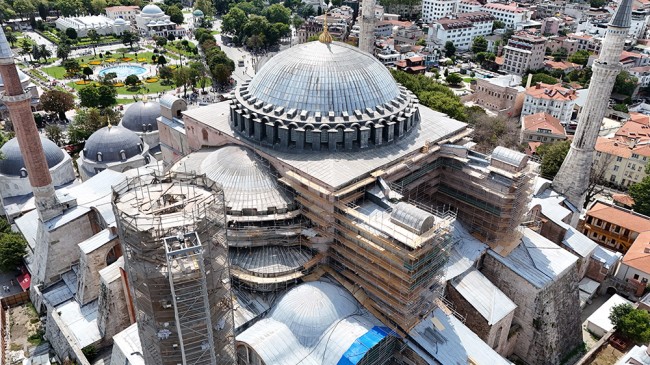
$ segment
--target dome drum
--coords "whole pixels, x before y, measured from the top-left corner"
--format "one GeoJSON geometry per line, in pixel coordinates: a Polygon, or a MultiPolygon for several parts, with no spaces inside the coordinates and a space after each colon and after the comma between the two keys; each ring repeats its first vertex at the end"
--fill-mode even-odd
{"type": "Polygon", "coordinates": [[[339,113],[332,111],[326,113],[292,109],[287,110],[283,107],[264,103],[250,94],[245,83],[236,92],[231,108],[231,123],[235,130],[245,138],[276,148],[300,151],[311,150],[315,151],[324,150],[334,151],[341,150],[357,150],[391,143],[403,138],[419,121],[418,100],[411,92],[400,86],[399,96],[384,104],[362,110],[354,110],[351,115],[346,110],[339,113]],[[313,143],[319,139],[321,143],[313,143]]]}

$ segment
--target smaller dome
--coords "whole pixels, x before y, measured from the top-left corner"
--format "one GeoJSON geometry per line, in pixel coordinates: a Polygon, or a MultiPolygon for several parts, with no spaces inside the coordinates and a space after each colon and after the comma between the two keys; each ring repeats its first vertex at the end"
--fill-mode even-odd
{"type": "Polygon", "coordinates": [[[116,162],[125,160],[141,154],[144,149],[144,144],[136,133],[120,126],[108,126],[98,130],[91,135],[86,142],[83,151],[85,159],[100,162],[116,162]],[[124,151],[124,156],[122,156],[122,151],[124,151]]]}
{"type": "Polygon", "coordinates": [[[126,21],[125,20],[121,18],[118,18],[114,21],[114,25],[125,25],[126,23],[126,21]]]}
{"type": "MultiPolygon", "coordinates": [[[[17,138],[13,138],[5,143],[0,149],[3,157],[0,161],[0,173],[10,176],[21,176],[21,171],[25,166],[25,165],[22,153],[21,153],[17,138]]],[[[63,161],[65,157],[65,152],[53,142],[42,136],[40,138],[48,166],[51,169],[63,161]]]]}
{"type": "Polygon", "coordinates": [[[199,17],[204,16],[204,14],[200,9],[196,9],[193,13],[193,14],[195,17],[199,17]]]}
{"type": "Polygon", "coordinates": [[[160,7],[156,6],[158,5],[148,4],[150,5],[147,5],[142,9],[141,14],[143,14],[151,16],[156,15],[160,15],[164,14],[160,7]]]}
{"type": "Polygon", "coordinates": [[[139,132],[154,131],[158,130],[157,118],[161,116],[161,107],[158,102],[148,101],[146,102],[138,101],[127,108],[122,118],[120,125],[123,127],[135,132],[139,132]]]}
{"type": "Polygon", "coordinates": [[[163,20],[160,20],[155,23],[158,25],[163,25],[167,23],[163,20]]]}

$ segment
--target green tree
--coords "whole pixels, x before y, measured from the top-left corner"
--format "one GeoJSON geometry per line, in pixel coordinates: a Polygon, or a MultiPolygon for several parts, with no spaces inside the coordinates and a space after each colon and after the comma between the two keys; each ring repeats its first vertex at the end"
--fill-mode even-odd
{"type": "Polygon", "coordinates": [[[0,1],[0,23],[4,23],[10,20],[16,16],[16,14],[12,7],[4,1],[0,1]]]}
{"type": "Polygon", "coordinates": [[[13,3],[13,10],[23,18],[25,18],[29,16],[35,12],[36,10],[35,6],[34,6],[30,0],[15,0],[13,3]]]}
{"type": "Polygon", "coordinates": [[[566,59],[568,55],[568,51],[564,48],[562,47],[557,50],[557,51],[552,53],[552,55],[554,59],[554,61],[558,62],[566,59]]]}
{"type": "Polygon", "coordinates": [[[637,86],[638,79],[636,77],[632,76],[626,71],[622,71],[617,75],[613,89],[613,93],[615,93],[627,96],[632,96],[637,86]]]}
{"type": "Polygon", "coordinates": [[[505,28],[505,24],[504,22],[499,20],[495,20],[493,23],[493,30],[500,29],[501,29],[505,28]]]}
{"type": "Polygon", "coordinates": [[[65,31],[65,33],[69,38],[73,40],[77,39],[78,36],[77,31],[73,28],[67,28],[65,31]]]}
{"type": "Polygon", "coordinates": [[[56,3],[56,8],[58,9],[62,16],[68,17],[76,15],[81,12],[83,8],[83,3],[79,0],[58,0],[56,3]]]}
{"type": "Polygon", "coordinates": [[[194,3],[194,9],[197,9],[202,11],[206,17],[210,17],[214,16],[215,12],[214,7],[212,1],[208,0],[196,0],[194,3]]]}
{"type": "Polygon", "coordinates": [[[46,126],[45,131],[46,137],[55,143],[60,146],[63,144],[64,140],[64,134],[62,130],[58,125],[54,124],[51,124],[46,126]]]}
{"type": "Polygon", "coordinates": [[[159,47],[163,47],[167,44],[168,40],[164,37],[158,36],[154,38],[157,46],[159,47]]]}
{"type": "Polygon", "coordinates": [[[181,9],[177,6],[173,5],[168,7],[165,13],[170,16],[170,21],[171,21],[177,24],[182,24],[184,20],[184,16],[181,9]]]}
{"type": "Polygon", "coordinates": [[[607,1],[605,0],[590,0],[590,6],[593,8],[600,8],[607,4],[607,1]]]}
{"type": "MultiPolygon", "coordinates": [[[[548,84],[555,84],[559,82],[559,80],[547,74],[543,73],[535,73],[532,78],[531,85],[534,85],[539,82],[541,83],[548,84]]],[[[525,86],[527,82],[528,77],[528,73],[522,80],[522,86],[525,86]]]]}
{"type": "Polygon", "coordinates": [[[140,82],[139,78],[135,75],[130,75],[126,77],[124,81],[125,84],[131,87],[135,87],[136,85],[140,83],[140,82]]]}
{"type": "Polygon", "coordinates": [[[612,323],[625,337],[639,344],[644,344],[650,341],[650,313],[642,309],[633,308],[630,304],[622,304],[612,308],[609,318],[612,323]]]}
{"type": "Polygon", "coordinates": [[[15,271],[17,267],[21,265],[23,258],[27,252],[27,247],[26,242],[21,235],[10,231],[6,231],[1,233],[0,234],[0,271],[6,272],[15,271]]]}
{"type": "Polygon", "coordinates": [[[445,80],[448,84],[455,85],[459,85],[463,80],[463,79],[459,74],[455,73],[452,73],[447,76],[446,76],[445,80]]]}
{"type": "Polygon", "coordinates": [[[122,43],[126,46],[127,44],[132,51],[133,49],[133,44],[135,43],[137,44],[140,40],[140,38],[138,34],[130,31],[124,31],[121,36],[122,43]]]}
{"type": "Polygon", "coordinates": [[[34,44],[32,45],[31,56],[33,59],[38,61],[41,57],[40,49],[38,45],[36,44],[34,44]]]}
{"type": "Polygon", "coordinates": [[[101,39],[101,36],[96,30],[92,29],[88,31],[87,35],[91,42],[93,48],[93,52],[96,57],[96,48],[99,43],[101,39]]]}
{"type": "Polygon", "coordinates": [[[83,68],[82,73],[84,75],[84,79],[88,79],[93,74],[93,70],[89,67],[87,66],[83,68]]]}
{"type": "Polygon", "coordinates": [[[13,48],[16,41],[17,41],[17,37],[16,36],[13,32],[9,31],[6,31],[5,34],[7,40],[11,45],[13,48]]]}
{"type": "Polygon", "coordinates": [[[60,43],[57,47],[56,56],[56,57],[61,59],[65,62],[67,60],[70,53],[70,49],[69,45],[60,43]]]}
{"type": "Polygon", "coordinates": [[[19,54],[23,56],[28,55],[29,55],[31,60],[32,56],[32,46],[30,42],[25,38],[24,37],[21,41],[19,54]]]}
{"type": "Polygon", "coordinates": [[[625,104],[615,104],[612,108],[613,110],[626,113],[628,112],[628,106],[625,104]]]}
{"type": "Polygon", "coordinates": [[[222,21],[222,31],[225,33],[231,34],[238,39],[242,36],[244,28],[248,20],[246,13],[238,7],[233,7],[227,14],[223,16],[222,21]]]}
{"type": "Polygon", "coordinates": [[[447,41],[444,46],[445,52],[445,57],[451,57],[455,55],[456,49],[455,45],[451,41],[447,41]]]}
{"type": "Polygon", "coordinates": [[[588,51],[584,50],[580,50],[568,57],[568,61],[574,63],[579,64],[583,66],[587,65],[590,54],[588,51]]]}
{"type": "Polygon", "coordinates": [[[542,160],[540,167],[540,175],[545,178],[552,180],[559,170],[570,148],[571,141],[560,141],[548,144],[543,144],[538,147],[536,151],[542,160]]]}
{"type": "Polygon", "coordinates": [[[62,63],[62,65],[65,69],[68,74],[72,75],[76,74],[81,71],[80,65],[77,59],[68,59],[62,63]]]}
{"type": "Polygon", "coordinates": [[[43,58],[43,62],[47,64],[47,60],[52,56],[52,52],[48,49],[46,45],[42,44],[38,46],[39,50],[39,54],[40,58],[43,58]]]}
{"type": "MultiPolygon", "coordinates": [[[[79,109],[68,129],[69,142],[73,144],[80,143],[88,139],[94,132],[108,124],[108,117],[102,114],[100,110],[94,107],[92,108],[85,108],[79,109]]],[[[90,88],[87,87],[81,90],[90,88]]]]}
{"type": "Polygon", "coordinates": [[[173,78],[173,71],[170,67],[164,66],[163,66],[158,69],[158,73],[161,79],[162,78],[164,80],[169,80],[173,78]]]}
{"type": "Polygon", "coordinates": [[[174,70],[173,75],[174,82],[177,87],[181,87],[182,86],[184,90],[184,96],[186,96],[187,86],[190,82],[191,78],[191,72],[189,68],[187,67],[178,67],[178,68],[174,70]]]}
{"type": "Polygon", "coordinates": [[[160,55],[157,60],[157,64],[161,66],[163,66],[167,64],[167,61],[164,55],[160,55]]]}
{"type": "Polygon", "coordinates": [[[265,9],[264,15],[270,23],[281,23],[289,25],[291,20],[291,10],[287,8],[281,4],[273,4],[265,9]]]}
{"type": "Polygon", "coordinates": [[[629,187],[628,192],[634,201],[633,210],[645,215],[650,215],[650,165],[646,165],[645,171],[649,175],[643,178],[640,182],[633,184],[629,187]]]}
{"type": "Polygon", "coordinates": [[[63,91],[55,90],[49,90],[44,92],[41,96],[40,101],[43,108],[46,112],[50,112],[57,113],[60,120],[67,120],[65,112],[71,110],[75,107],[75,100],[73,95],[69,93],[63,91]]]}
{"type": "Polygon", "coordinates": [[[98,86],[92,84],[83,88],[78,91],[78,95],[81,107],[95,107],[104,108],[116,104],[116,97],[117,93],[115,88],[111,85],[107,85],[103,84],[98,86]]]}
{"type": "Polygon", "coordinates": [[[475,54],[482,52],[486,52],[487,51],[488,43],[486,39],[482,36],[479,36],[475,38],[472,44],[472,52],[475,54]]]}
{"type": "Polygon", "coordinates": [[[217,64],[213,67],[212,72],[213,76],[214,75],[216,81],[221,85],[222,85],[226,84],[229,80],[232,74],[233,70],[228,67],[227,65],[223,64],[217,64]]]}

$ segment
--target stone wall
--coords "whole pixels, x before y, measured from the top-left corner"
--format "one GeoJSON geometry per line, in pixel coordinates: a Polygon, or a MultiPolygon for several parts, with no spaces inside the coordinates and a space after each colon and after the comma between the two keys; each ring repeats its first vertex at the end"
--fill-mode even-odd
{"type": "Polygon", "coordinates": [[[112,340],[113,336],[128,327],[131,323],[129,316],[129,310],[127,307],[127,296],[125,292],[122,280],[120,267],[124,266],[124,259],[120,258],[115,262],[104,269],[100,271],[101,279],[99,285],[98,322],[98,326],[101,336],[107,340],[112,340]]]}
{"type": "Polygon", "coordinates": [[[75,340],[73,335],[69,331],[56,311],[57,310],[48,310],[48,313],[45,330],[45,337],[61,360],[63,361],[67,358],[72,360],[76,360],[76,364],[83,365],[90,365],[90,362],[88,361],[79,347],[75,345],[75,340]]]}
{"type": "Polygon", "coordinates": [[[517,304],[513,322],[519,324],[521,328],[517,342],[514,348],[514,354],[523,359],[530,365],[557,364],[572,350],[582,342],[578,290],[578,274],[576,264],[555,281],[542,288],[537,288],[503,264],[490,255],[486,255],[482,272],[487,277],[501,290],[517,304]]]}
{"type": "Polygon", "coordinates": [[[84,305],[98,297],[100,276],[100,270],[107,266],[107,256],[110,251],[115,249],[117,255],[121,254],[118,237],[116,237],[91,252],[81,253],[80,259],[78,279],[77,299],[80,303],[80,305],[84,305]]]}

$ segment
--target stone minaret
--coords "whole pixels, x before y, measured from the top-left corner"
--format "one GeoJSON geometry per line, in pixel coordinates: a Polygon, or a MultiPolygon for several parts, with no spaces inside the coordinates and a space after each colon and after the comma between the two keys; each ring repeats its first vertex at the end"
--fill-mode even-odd
{"type": "Polygon", "coordinates": [[[30,105],[31,97],[23,88],[18,75],[12,52],[3,30],[0,28],[0,74],[4,82],[4,92],[2,99],[8,109],[24,161],[30,183],[33,189],[36,205],[41,221],[47,221],[61,213],[60,204],[56,196],[48,166],[30,105]]]}
{"type": "Polygon", "coordinates": [[[622,0],[614,16],[608,26],[608,30],[604,39],[598,59],[593,62],[592,69],[593,73],[589,86],[587,101],[581,112],[578,122],[578,126],[569,152],[553,182],[553,189],[562,194],[574,205],[579,209],[582,209],[594,159],[596,141],[606,110],[616,77],[622,68],[620,58],[631,21],[632,0],[622,0]]]}
{"type": "Polygon", "coordinates": [[[359,37],[359,48],[363,51],[374,54],[374,44],[375,38],[374,34],[376,21],[375,14],[375,10],[376,0],[362,0],[361,7],[362,5],[361,14],[361,27],[359,37]]]}

